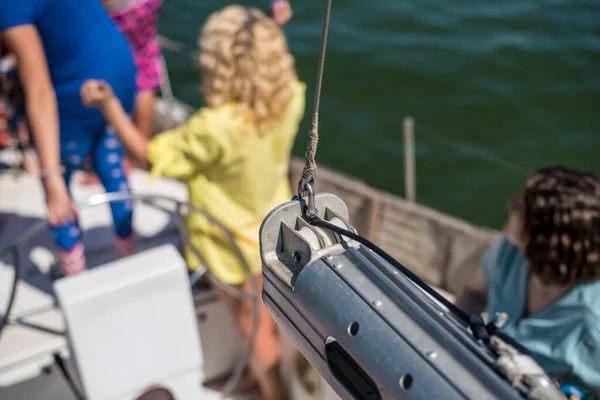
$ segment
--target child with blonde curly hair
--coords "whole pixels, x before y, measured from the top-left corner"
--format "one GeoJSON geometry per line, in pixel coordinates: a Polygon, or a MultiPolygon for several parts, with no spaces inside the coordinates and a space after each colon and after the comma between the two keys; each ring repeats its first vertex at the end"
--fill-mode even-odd
{"type": "MultiPolygon", "coordinates": [[[[158,135],[150,141],[132,124],[108,85],[104,82],[88,81],[82,87],[83,104],[99,108],[117,132],[124,145],[139,163],[151,166],[152,175],[170,177],[187,183],[191,203],[217,217],[234,235],[242,251],[249,261],[253,273],[260,279],[261,265],[258,237],[260,224],[268,212],[281,203],[289,201],[292,195],[288,179],[289,161],[292,147],[305,107],[305,86],[296,76],[294,61],[281,28],[275,21],[256,9],[234,5],[212,14],[204,26],[199,42],[199,63],[202,74],[202,89],[205,105],[182,126],[158,135]]],[[[220,281],[249,290],[249,279],[233,249],[216,227],[199,214],[189,214],[186,222],[192,241],[201,254],[211,273],[220,281]]],[[[288,398],[279,371],[280,345],[276,326],[261,301],[260,321],[250,368],[258,383],[263,398],[271,400],[288,398]]],[[[251,301],[238,299],[216,289],[232,313],[243,334],[249,336],[251,324],[251,301]]],[[[186,257],[190,269],[196,269],[202,262],[187,248],[186,257]]]]}

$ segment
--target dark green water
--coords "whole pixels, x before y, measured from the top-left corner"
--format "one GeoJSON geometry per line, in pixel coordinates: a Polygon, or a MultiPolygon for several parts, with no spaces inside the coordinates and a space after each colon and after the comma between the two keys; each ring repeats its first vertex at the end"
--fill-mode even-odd
{"type": "MultiPolygon", "coordinates": [[[[417,199],[427,205],[478,224],[499,228],[505,217],[505,201],[519,190],[525,179],[522,171],[550,164],[562,164],[600,173],[600,1],[509,0],[499,3],[466,1],[334,0],[321,109],[319,162],[362,178],[374,187],[404,195],[403,168],[402,121],[405,116],[414,116],[416,124],[417,199]],[[471,146],[460,149],[432,137],[430,133],[471,146]],[[507,161],[501,166],[478,156],[483,151],[507,161]]],[[[311,110],[324,0],[302,2],[291,0],[296,14],[286,31],[300,76],[309,86],[307,110],[311,110]]],[[[194,47],[201,26],[209,14],[228,3],[212,0],[168,0],[164,6],[160,28],[163,35],[194,47]]],[[[166,53],[175,95],[192,105],[200,106],[199,75],[189,57],[166,53]]],[[[303,155],[309,121],[305,118],[293,152],[303,155]]],[[[268,1],[241,2],[266,9],[268,1]]]]}

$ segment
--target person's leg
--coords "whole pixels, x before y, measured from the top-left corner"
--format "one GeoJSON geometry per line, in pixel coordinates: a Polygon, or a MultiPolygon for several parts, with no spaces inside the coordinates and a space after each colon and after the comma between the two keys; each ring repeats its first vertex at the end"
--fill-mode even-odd
{"type": "MultiPolygon", "coordinates": [[[[258,382],[261,394],[263,400],[288,400],[288,394],[280,372],[281,348],[277,326],[260,298],[259,321],[250,363],[250,370],[258,382]]],[[[233,296],[214,285],[214,291],[232,314],[242,334],[246,338],[250,335],[252,327],[253,309],[252,301],[248,299],[240,299],[233,296]]],[[[247,292],[251,292],[250,282],[246,282],[241,286],[247,292]]],[[[259,287],[262,287],[262,275],[257,276],[259,287]]]]}
{"type": "MultiPolygon", "coordinates": [[[[133,111],[133,120],[134,124],[146,137],[150,138],[152,133],[152,127],[154,112],[154,95],[153,91],[142,91],[137,94],[135,98],[135,105],[133,111]]],[[[84,185],[94,185],[99,183],[100,181],[97,175],[92,170],[88,173],[86,173],[81,182],[84,185]]],[[[132,168],[133,164],[126,155],[123,162],[123,167],[125,172],[125,176],[128,177],[132,168]]]]}
{"type": "MultiPolygon", "coordinates": [[[[108,193],[124,191],[130,191],[129,185],[123,164],[124,160],[123,155],[123,150],[117,137],[112,129],[107,129],[106,133],[102,135],[96,143],[92,152],[92,156],[93,168],[108,193]]],[[[134,234],[132,227],[132,220],[133,210],[131,201],[114,202],[110,205],[114,222],[115,236],[115,251],[117,258],[121,258],[133,254],[135,246],[134,234]]]]}
{"type": "Polygon", "coordinates": [[[87,269],[83,243],[81,239],[81,232],[77,222],[75,221],[62,226],[52,227],[55,236],[55,240],[57,247],[56,253],[60,269],[63,275],[68,276],[79,274],[87,269]]]}
{"type": "MultiPolygon", "coordinates": [[[[62,226],[53,226],[52,230],[55,236],[55,240],[57,247],[56,255],[59,263],[59,267],[63,275],[67,276],[79,274],[87,269],[81,231],[76,220],[62,226]]],[[[84,137],[80,140],[61,143],[61,159],[65,169],[64,178],[68,187],[73,172],[80,168],[86,155],[88,154],[91,147],[91,138],[84,137]]]]}

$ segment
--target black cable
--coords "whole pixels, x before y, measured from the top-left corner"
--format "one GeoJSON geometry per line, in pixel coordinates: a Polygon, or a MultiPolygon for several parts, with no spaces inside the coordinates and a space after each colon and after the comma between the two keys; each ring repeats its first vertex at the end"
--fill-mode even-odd
{"type": "Polygon", "coordinates": [[[18,259],[19,255],[19,249],[14,250],[15,261],[14,259],[14,276],[10,295],[6,310],[0,322],[0,338],[1,340],[3,330],[8,324],[8,319],[14,305],[19,281],[21,276],[20,265],[21,264],[18,259]]]}
{"type": "Polygon", "coordinates": [[[490,336],[496,336],[516,349],[521,353],[529,355],[530,351],[511,337],[503,333],[498,331],[497,327],[493,324],[486,325],[479,314],[470,315],[454,304],[439,293],[408,268],[403,265],[373,243],[359,235],[339,227],[323,220],[317,217],[309,220],[311,225],[328,229],[342,236],[355,240],[373,251],[401,272],[415,284],[424,291],[442,304],[453,314],[469,327],[474,337],[482,342],[496,353],[495,349],[491,347],[490,336]]]}
{"type": "Polygon", "coordinates": [[[62,358],[59,354],[55,353],[53,357],[55,362],[59,368],[61,372],[72,392],[74,396],[77,400],[85,400],[85,397],[81,393],[76,385],[69,372],[62,358]]]}
{"type": "Polygon", "coordinates": [[[405,275],[414,283],[441,303],[466,324],[469,325],[470,315],[459,308],[452,303],[425,282],[417,275],[409,269],[397,261],[392,257],[373,243],[357,234],[346,230],[323,220],[316,218],[310,221],[311,225],[323,227],[341,235],[347,237],[360,243],[372,250],[405,275]]]}

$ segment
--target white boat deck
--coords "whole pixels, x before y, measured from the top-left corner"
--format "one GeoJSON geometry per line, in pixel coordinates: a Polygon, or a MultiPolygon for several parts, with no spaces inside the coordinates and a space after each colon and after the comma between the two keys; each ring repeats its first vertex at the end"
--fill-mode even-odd
{"type": "MultiPolygon", "coordinates": [[[[47,230],[23,246],[20,251],[22,263],[22,280],[19,284],[11,320],[20,322],[6,327],[0,341],[0,398],[47,399],[67,400],[74,398],[56,368],[48,375],[55,353],[69,356],[68,344],[64,334],[65,326],[62,314],[57,307],[52,288],[52,280],[48,274],[54,261],[52,234],[47,230]]],[[[43,199],[43,191],[39,179],[23,175],[17,177],[0,171],[0,218],[5,219],[0,231],[0,249],[10,244],[31,226],[45,219],[45,205],[43,199]]],[[[80,213],[80,222],[84,235],[84,241],[89,268],[93,268],[113,260],[113,238],[111,217],[108,205],[100,205],[80,213]]],[[[178,246],[180,240],[174,216],[141,203],[135,205],[134,226],[138,239],[137,250],[142,250],[166,243],[173,243],[178,246]]],[[[187,192],[183,184],[168,180],[158,179],[151,182],[147,173],[135,170],[131,177],[132,189],[135,193],[165,195],[184,202],[187,198],[187,192]]],[[[14,261],[12,255],[0,258],[0,313],[6,309],[14,274],[14,261]]],[[[75,200],[104,192],[100,186],[80,186],[76,182],[72,187],[75,200]]],[[[214,391],[214,399],[219,398],[220,393],[214,391]]],[[[173,205],[165,202],[164,206],[173,209],[173,205]]]]}

